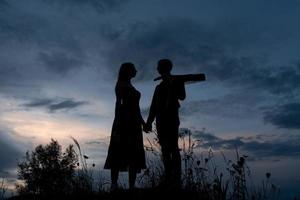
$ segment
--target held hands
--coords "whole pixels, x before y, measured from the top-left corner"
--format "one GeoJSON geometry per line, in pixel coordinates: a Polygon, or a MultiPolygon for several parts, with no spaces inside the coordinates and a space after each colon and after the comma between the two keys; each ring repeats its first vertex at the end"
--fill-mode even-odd
{"type": "Polygon", "coordinates": [[[152,130],[152,124],[148,123],[144,123],[143,126],[143,131],[147,133],[151,132],[152,130]]]}

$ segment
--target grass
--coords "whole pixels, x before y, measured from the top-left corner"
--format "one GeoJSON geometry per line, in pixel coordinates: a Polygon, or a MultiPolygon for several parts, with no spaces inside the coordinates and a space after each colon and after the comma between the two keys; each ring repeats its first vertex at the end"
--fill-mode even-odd
{"type": "Polygon", "coordinates": [[[0,183],[0,200],[5,198],[6,193],[8,188],[7,186],[4,178],[1,178],[0,183]]]}
{"type": "Polygon", "coordinates": [[[137,184],[141,188],[133,190],[128,190],[125,186],[117,191],[111,192],[107,189],[111,182],[104,180],[100,172],[99,180],[96,180],[94,174],[94,165],[88,167],[87,162],[88,156],[83,153],[79,143],[75,138],[71,138],[77,148],[77,155],[79,160],[74,178],[75,182],[72,194],[55,196],[44,196],[41,194],[30,195],[32,194],[25,194],[9,198],[12,199],[89,199],[118,199],[122,198],[147,199],[155,199],[170,195],[175,196],[180,199],[187,199],[192,200],[196,199],[209,200],[277,200],[280,196],[280,190],[272,183],[271,174],[267,172],[261,185],[257,185],[253,184],[250,169],[247,164],[247,155],[242,155],[236,148],[234,160],[227,159],[226,155],[222,151],[216,152],[211,148],[205,153],[197,153],[202,141],[193,139],[191,132],[185,131],[180,134],[179,143],[180,143],[182,160],[182,185],[181,189],[177,190],[163,186],[164,172],[161,157],[160,147],[157,138],[149,139],[145,147],[147,159],[147,169],[143,170],[137,179],[137,184]],[[220,154],[224,163],[225,169],[221,169],[216,163],[216,153],[220,154]]]}

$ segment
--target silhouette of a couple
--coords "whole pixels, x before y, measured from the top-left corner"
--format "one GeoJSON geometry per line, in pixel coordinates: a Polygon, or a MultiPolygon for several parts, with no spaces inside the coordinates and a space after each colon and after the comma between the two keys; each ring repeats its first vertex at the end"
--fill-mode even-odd
{"type": "Polygon", "coordinates": [[[153,97],[148,118],[146,124],[142,117],[139,105],[139,101],[141,96],[140,92],[135,89],[130,80],[135,77],[137,71],[133,63],[123,63],[120,68],[118,78],[115,89],[116,96],[115,115],[112,128],[111,137],[108,153],[104,168],[111,169],[111,188],[116,190],[119,171],[128,171],[129,175],[129,188],[134,188],[137,173],[146,168],[145,156],[142,131],[149,132],[152,130],[152,123],[156,118],[156,128],[159,141],[161,148],[165,174],[165,183],[180,186],[181,176],[181,159],[178,145],[179,117],[178,112],[180,105],[178,100],[184,100],[186,96],[185,91],[184,82],[173,78],[171,74],[172,66],[172,62],[167,59],[161,59],[158,63],[157,68],[162,80],[156,87],[153,97]]]}

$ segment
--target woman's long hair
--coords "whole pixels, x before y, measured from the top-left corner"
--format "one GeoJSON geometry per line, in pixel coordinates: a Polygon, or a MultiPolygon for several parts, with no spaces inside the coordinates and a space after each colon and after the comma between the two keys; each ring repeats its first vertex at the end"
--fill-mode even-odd
{"type": "Polygon", "coordinates": [[[120,68],[118,76],[118,82],[123,81],[129,81],[131,77],[131,74],[134,68],[134,64],[129,62],[125,63],[123,63],[120,68]]]}

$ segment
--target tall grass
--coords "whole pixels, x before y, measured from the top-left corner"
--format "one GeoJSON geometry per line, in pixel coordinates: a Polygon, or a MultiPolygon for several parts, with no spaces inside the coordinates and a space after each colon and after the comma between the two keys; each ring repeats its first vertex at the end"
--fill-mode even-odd
{"type": "Polygon", "coordinates": [[[8,188],[6,182],[4,178],[1,178],[0,181],[0,200],[4,199],[8,188]]]}
{"type": "MultiPolygon", "coordinates": [[[[77,164],[76,174],[74,180],[74,190],[76,193],[85,194],[85,193],[90,194],[94,192],[94,182],[93,169],[88,167],[87,160],[90,157],[83,153],[82,149],[78,141],[73,137],[70,138],[73,140],[73,141],[78,150],[78,153],[76,152],[78,159],[79,157],[79,161],[77,164]]],[[[96,166],[93,163],[92,167],[96,166]]]]}
{"type": "MultiPolygon", "coordinates": [[[[211,147],[207,150],[206,154],[202,152],[198,153],[197,152],[201,146],[201,141],[193,138],[192,132],[188,130],[180,131],[179,138],[179,145],[181,149],[182,167],[182,190],[189,191],[193,193],[198,193],[200,198],[214,200],[224,200],[228,199],[237,200],[265,200],[269,199],[272,200],[279,199],[280,191],[278,187],[271,182],[271,174],[267,172],[261,185],[255,185],[252,180],[251,170],[247,164],[247,155],[241,155],[238,149],[235,150],[235,160],[228,159],[223,151],[214,151],[211,147]],[[220,168],[217,164],[215,154],[221,155],[225,168],[220,168]]],[[[154,137],[151,141],[148,137],[146,146],[145,144],[145,149],[148,155],[147,168],[140,177],[144,182],[144,186],[149,187],[159,187],[159,185],[164,176],[160,149],[157,137],[154,137]]],[[[154,135],[157,136],[156,130],[154,130],[154,135]]]]}
{"type": "MultiPolygon", "coordinates": [[[[231,160],[226,157],[225,153],[221,151],[218,152],[209,147],[206,153],[201,152],[200,154],[196,152],[201,146],[201,141],[193,138],[191,131],[185,131],[180,133],[179,144],[181,148],[182,164],[182,190],[195,194],[203,199],[214,200],[256,200],[279,199],[280,189],[271,182],[271,174],[267,173],[261,185],[258,186],[252,183],[251,171],[247,163],[248,156],[240,154],[238,149],[235,150],[235,159],[231,160]],[[221,155],[225,168],[218,167],[215,154],[221,155]]],[[[154,139],[145,138],[147,142],[145,146],[147,161],[147,168],[140,175],[137,180],[138,184],[143,188],[148,189],[152,189],[159,188],[164,179],[164,170],[162,162],[162,156],[156,131],[154,129],[154,139]]],[[[78,149],[78,156],[80,159],[80,163],[78,163],[78,172],[77,177],[78,186],[77,191],[85,193],[91,193],[96,192],[101,193],[105,192],[105,185],[110,183],[104,179],[96,181],[93,175],[93,169],[89,168],[86,161],[90,158],[83,153],[79,143],[75,138],[72,138],[78,149]]]]}
{"type": "MultiPolygon", "coordinates": [[[[279,199],[280,191],[278,187],[272,183],[270,172],[266,174],[261,185],[253,184],[251,171],[247,163],[248,156],[242,155],[237,148],[235,152],[235,158],[231,160],[227,158],[224,152],[220,151],[215,151],[211,148],[205,151],[201,149],[201,141],[194,139],[191,131],[180,132],[179,143],[182,162],[182,185],[180,190],[191,196],[190,199],[223,200],[274,200],[279,199]],[[218,161],[216,161],[216,154],[220,155],[223,161],[223,168],[221,168],[218,161]]],[[[103,176],[103,172],[100,170],[96,177],[95,164],[89,165],[87,161],[89,158],[83,151],[79,143],[75,138],[71,138],[77,148],[77,153],[78,161],[71,195],[94,195],[111,194],[106,189],[110,182],[103,176]]],[[[147,191],[158,191],[165,192],[165,187],[161,187],[161,183],[164,182],[164,168],[162,162],[162,156],[156,130],[152,139],[146,138],[145,148],[147,163],[147,169],[143,170],[137,179],[137,184],[142,188],[138,191],[145,191],[145,195],[148,195],[147,191]]],[[[2,180],[2,186],[5,184],[2,180]]]]}

